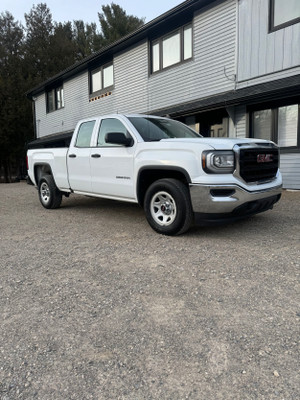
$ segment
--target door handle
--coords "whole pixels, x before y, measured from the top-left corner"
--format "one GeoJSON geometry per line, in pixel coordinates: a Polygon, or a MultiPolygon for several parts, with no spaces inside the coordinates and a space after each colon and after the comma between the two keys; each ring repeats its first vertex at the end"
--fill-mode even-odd
{"type": "Polygon", "coordinates": [[[91,157],[95,158],[99,158],[102,156],[99,154],[92,154],[91,157]]]}
{"type": "Polygon", "coordinates": [[[76,154],[69,154],[69,157],[72,158],[76,158],[76,154]]]}

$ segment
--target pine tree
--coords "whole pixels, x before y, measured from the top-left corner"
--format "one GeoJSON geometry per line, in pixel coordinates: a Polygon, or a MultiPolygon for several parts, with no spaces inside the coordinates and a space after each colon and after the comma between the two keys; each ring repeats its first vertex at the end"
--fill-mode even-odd
{"type": "Polygon", "coordinates": [[[99,20],[101,27],[102,32],[100,35],[100,42],[102,46],[106,46],[112,43],[125,36],[133,31],[137,29],[144,24],[144,19],[140,19],[136,17],[131,15],[127,15],[125,10],[124,10],[118,5],[112,2],[111,5],[102,6],[103,13],[98,13],[99,20]]]}
{"type": "Polygon", "coordinates": [[[144,20],[127,14],[121,7],[113,3],[102,7],[103,12],[98,14],[101,29],[101,33],[97,32],[97,27],[95,23],[88,24],[81,20],[72,22],[57,23],[53,21],[51,13],[45,2],[32,7],[28,14],[25,14],[25,27],[15,20],[13,16],[8,12],[0,14],[0,171],[4,171],[5,181],[8,182],[12,181],[12,176],[24,175],[25,151],[26,143],[33,138],[33,123],[31,103],[26,98],[25,93],[34,87],[75,63],[126,35],[142,25],[144,20]]]}
{"type": "Polygon", "coordinates": [[[23,73],[24,51],[24,38],[23,27],[17,22],[10,13],[6,12],[1,14],[0,19],[0,165],[4,172],[5,182],[11,182],[13,171],[15,171],[15,175],[19,175],[24,159],[24,144],[32,132],[32,127],[30,113],[31,109],[24,95],[27,88],[23,73]]]}

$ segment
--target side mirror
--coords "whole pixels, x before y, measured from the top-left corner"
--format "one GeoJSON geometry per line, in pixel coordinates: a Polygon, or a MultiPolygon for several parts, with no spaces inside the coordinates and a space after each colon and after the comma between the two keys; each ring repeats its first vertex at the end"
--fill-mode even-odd
{"type": "Polygon", "coordinates": [[[105,142],[108,143],[113,144],[122,145],[126,147],[129,147],[133,145],[133,139],[131,138],[126,137],[126,136],[124,133],[120,132],[110,132],[109,134],[108,132],[105,138],[105,142]]]}

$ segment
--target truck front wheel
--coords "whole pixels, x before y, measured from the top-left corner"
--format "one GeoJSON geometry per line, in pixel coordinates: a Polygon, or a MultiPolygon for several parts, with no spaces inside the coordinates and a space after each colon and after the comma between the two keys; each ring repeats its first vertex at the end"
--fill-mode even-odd
{"type": "Polygon", "coordinates": [[[183,233],[189,229],[193,218],[193,214],[188,189],[181,181],[174,179],[161,179],[151,184],[146,193],[144,203],[144,208],[147,220],[151,227],[158,232],[167,235],[174,235],[183,233]]]}
{"type": "Polygon", "coordinates": [[[58,189],[55,184],[54,180],[52,176],[47,174],[47,175],[42,176],[39,182],[39,186],[38,188],[40,201],[43,206],[44,207],[48,209],[54,209],[59,207],[61,203],[62,199],[62,194],[58,189]]]}

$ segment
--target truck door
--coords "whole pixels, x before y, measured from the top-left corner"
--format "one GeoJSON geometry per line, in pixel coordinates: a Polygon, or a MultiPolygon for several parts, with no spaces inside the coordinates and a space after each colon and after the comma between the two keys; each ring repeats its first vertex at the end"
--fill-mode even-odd
{"type": "Polygon", "coordinates": [[[97,120],[83,121],[77,132],[77,135],[74,142],[72,141],[68,154],[67,159],[68,173],[69,179],[69,183],[72,190],[77,191],[90,193],[92,192],[91,179],[91,164],[90,166],[91,142],[92,136],[96,121],[97,120]]]}
{"type": "Polygon", "coordinates": [[[93,148],[90,161],[91,163],[92,189],[93,193],[106,196],[131,199],[135,199],[135,191],[133,179],[133,162],[134,146],[126,147],[122,145],[107,143],[106,139],[108,133],[116,132],[125,134],[129,139],[131,136],[124,124],[118,118],[106,118],[101,120],[98,132],[96,147],[93,148]]]}

